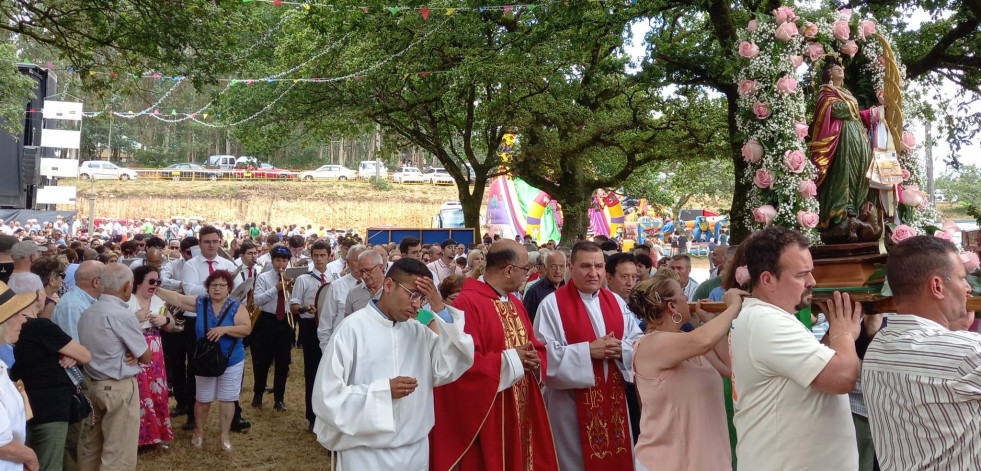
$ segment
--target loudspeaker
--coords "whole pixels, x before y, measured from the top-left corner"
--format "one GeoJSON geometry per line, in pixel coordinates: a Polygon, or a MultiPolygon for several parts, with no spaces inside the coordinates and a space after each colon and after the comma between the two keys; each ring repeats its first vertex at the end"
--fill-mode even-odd
{"type": "Polygon", "coordinates": [[[20,140],[8,134],[0,133],[0,207],[7,208],[26,208],[26,196],[22,183],[22,169],[23,149],[20,140]]]}

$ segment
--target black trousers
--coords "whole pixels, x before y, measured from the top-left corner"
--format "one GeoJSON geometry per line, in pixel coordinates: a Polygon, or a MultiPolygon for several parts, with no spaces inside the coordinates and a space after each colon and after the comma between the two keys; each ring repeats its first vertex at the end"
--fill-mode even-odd
{"type": "Polygon", "coordinates": [[[632,433],[632,437],[633,443],[636,443],[638,439],[640,430],[641,407],[638,396],[636,385],[631,383],[625,383],[625,393],[632,433]]]}
{"type": "Polygon", "coordinates": [[[305,412],[308,422],[312,425],[316,419],[312,409],[312,394],[318,367],[322,357],[322,352],[319,345],[319,339],[317,335],[317,323],[315,318],[309,319],[299,319],[299,336],[303,351],[305,387],[305,412]]]}
{"type": "Polygon", "coordinates": [[[195,401],[195,380],[191,360],[196,339],[195,328],[195,318],[188,317],[186,322],[184,331],[175,333],[162,332],[162,341],[164,349],[168,378],[174,390],[174,397],[178,405],[188,411],[188,417],[193,420],[193,409],[195,401]]]}
{"type": "Polygon", "coordinates": [[[262,312],[251,334],[251,343],[254,378],[254,394],[261,400],[267,380],[270,367],[275,363],[275,369],[273,391],[275,402],[284,402],[285,391],[291,360],[291,350],[295,334],[285,318],[277,321],[275,313],[262,312]]]}

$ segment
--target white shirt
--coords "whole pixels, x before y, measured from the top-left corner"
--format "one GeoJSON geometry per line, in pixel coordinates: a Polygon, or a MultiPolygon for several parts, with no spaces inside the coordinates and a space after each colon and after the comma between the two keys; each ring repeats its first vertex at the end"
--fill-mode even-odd
{"type": "MultiPolygon", "coordinates": [[[[207,289],[203,286],[204,282],[210,274],[210,266],[208,260],[201,255],[188,259],[183,265],[180,278],[183,289],[185,294],[199,296],[208,294],[207,289]]],[[[237,269],[233,262],[222,257],[216,256],[212,261],[214,270],[226,270],[233,274],[237,269]]],[[[240,282],[239,278],[235,276],[233,286],[229,287],[229,290],[233,290],[236,285],[240,282]]],[[[196,312],[185,312],[185,317],[196,317],[196,312]]]]}
{"type": "Polygon", "coordinates": [[[965,471],[981,469],[981,374],[981,334],[967,331],[952,332],[936,322],[915,315],[891,315],[886,326],[875,335],[865,355],[862,373],[863,392],[879,463],[883,471],[902,470],[918,471],[935,470],[965,471]]]}
{"type": "Polygon", "coordinates": [[[333,282],[338,280],[343,277],[342,273],[346,266],[345,260],[341,258],[337,258],[327,264],[326,273],[328,278],[328,282],[333,282]]]}
{"type": "Polygon", "coordinates": [[[740,468],[756,471],[815,470],[858,471],[858,456],[855,431],[847,394],[828,394],[811,387],[811,383],[832,359],[834,351],[818,342],[807,328],[794,316],[778,307],[755,298],[747,298],[732,327],[730,349],[733,367],[734,422],[739,438],[736,450],[740,468]]]}
{"type": "MultiPolygon", "coordinates": [[[[281,294],[280,290],[276,286],[281,280],[280,273],[273,271],[260,273],[255,283],[254,294],[254,304],[259,307],[261,311],[275,314],[277,309],[278,300],[281,294]]],[[[289,312],[289,300],[284,300],[284,308],[289,312]]]]}
{"type": "Polygon", "coordinates": [[[696,291],[700,284],[700,283],[689,277],[689,282],[683,289],[684,294],[686,295],[689,300],[693,300],[696,291]]]}
{"type": "MultiPolygon", "coordinates": [[[[331,278],[327,275],[318,271],[311,266],[310,272],[297,278],[291,293],[290,304],[299,304],[301,307],[315,304],[317,292],[320,290],[321,286],[327,283],[322,280],[322,275],[328,283],[331,278]]],[[[315,318],[316,312],[308,312],[299,315],[300,318],[315,318]]]]}
{"type": "Polygon", "coordinates": [[[185,260],[183,258],[179,257],[163,265],[160,274],[161,286],[167,289],[175,291],[180,287],[180,278],[185,260]]]}
{"type": "Polygon", "coordinates": [[[327,300],[321,308],[319,315],[319,322],[317,331],[320,342],[321,350],[325,349],[330,338],[333,332],[344,318],[344,310],[346,298],[348,293],[359,281],[350,273],[331,283],[327,296],[327,300]]]}
{"type": "Polygon", "coordinates": [[[441,333],[437,335],[414,319],[403,322],[389,321],[372,303],[348,317],[336,330],[327,345],[316,376],[311,403],[317,417],[314,428],[318,441],[326,448],[339,452],[338,470],[428,470],[428,435],[435,422],[433,388],[455,381],[474,364],[474,345],[472,337],[464,332],[465,320],[463,312],[447,307],[453,323],[435,318],[441,333]],[[413,377],[419,382],[417,388],[407,396],[393,400],[389,380],[398,376],[413,377]]]}
{"type": "MultiPolygon", "coordinates": [[[[534,320],[535,335],[545,346],[547,357],[547,366],[544,395],[559,460],[559,467],[564,471],[584,470],[576,396],[576,390],[595,386],[595,377],[588,342],[582,342],[570,345],[567,341],[555,292],[544,298],[540,304],[534,320]]],[[[630,381],[632,377],[631,367],[634,343],[642,334],[633,316],[620,298],[615,296],[623,317],[622,359],[615,362],[625,380],[630,381]]],[[[608,334],[600,304],[599,292],[590,294],[579,292],[597,338],[608,334]]],[[[613,363],[606,361],[603,368],[608,369],[613,363]]]]}
{"type": "MultiPolygon", "coordinates": [[[[161,299],[155,295],[150,298],[149,310],[151,314],[157,315],[161,315],[161,309],[165,307],[166,303],[161,299]]],[[[135,294],[133,294],[127,303],[130,309],[135,313],[140,310],[140,306],[135,294]]],[[[141,325],[141,329],[147,329],[153,326],[150,321],[146,320],[141,325]]]]}
{"type": "MultiPolygon", "coordinates": [[[[7,366],[0,362],[0,446],[4,446],[12,442],[24,444],[26,439],[26,415],[23,397],[10,379],[7,366]]],[[[24,467],[23,463],[16,463],[0,459],[0,471],[23,471],[24,467]]]]}

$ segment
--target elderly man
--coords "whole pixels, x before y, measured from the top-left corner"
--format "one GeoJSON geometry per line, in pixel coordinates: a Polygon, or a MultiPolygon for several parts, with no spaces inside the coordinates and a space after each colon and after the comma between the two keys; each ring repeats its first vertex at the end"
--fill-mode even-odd
{"type": "Polygon", "coordinates": [[[43,283],[39,276],[31,272],[31,264],[40,257],[44,249],[32,241],[25,240],[15,244],[11,249],[10,253],[14,266],[13,272],[10,276],[7,282],[8,286],[13,292],[18,294],[32,292],[37,292],[39,296],[38,302],[40,307],[43,307],[45,296],[43,283]]]}
{"type": "MultiPolygon", "coordinates": [[[[862,369],[862,386],[877,457],[882,470],[981,470],[981,422],[977,419],[981,406],[981,336],[971,331],[954,331],[970,317],[964,304],[971,291],[966,271],[955,246],[950,242],[931,236],[918,236],[900,242],[890,251],[886,271],[896,304],[896,313],[889,316],[887,325],[876,334],[866,352],[862,369]]],[[[827,334],[840,343],[851,343],[849,337],[857,332],[832,327],[827,334]]]]}
{"type": "MultiPolygon", "coordinates": [[[[333,331],[344,318],[345,306],[348,293],[357,286],[361,284],[361,273],[359,269],[354,269],[332,283],[328,289],[327,298],[319,313],[319,321],[317,332],[321,351],[325,348],[333,331]]],[[[348,248],[346,256],[354,265],[361,253],[367,250],[366,246],[358,244],[348,248]]]]}
{"type": "Polygon", "coordinates": [[[372,249],[363,252],[358,256],[357,267],[361,275],[361,284],[353,288],[349,291],[345,301],[344,314],[345,319],[353,313],[366,307],[371,300],[377,300],[381,293],[382,283],[385,277],[386,265],[381,255],[372,249]]]}
{"type": "Polygon", "coordinates": [[[713,270],[716,274],[711,278],[700,284],[696,290],[691,301],[695,301],[705,299],[709,299],[713,301],[720,302],[725,291],[721,286],[726,269],[732,260],[739,245],[720,245],[711,253],[715,261],[715,266],[713,270]]]}
{"type": "Polygon", "coordinates": [[[745,258],[751,279],[748,286],[754,296],[745,300],[738,318],[733,322],[730,343],[733,367],[732,385],[735,410],[734,422],[740,438],[736,449],[739,468],[757,471],[806,470],[858,471],[858,457],[856,437],[847,395],[854,387],[859,374],[859,364],[854,339],[858,335],[861,321],[861,310],[857,302],[853,308],[847,294],[836,293],[826,309],[832,335],[829,347],[820,344],[806,327],[795,317],[795,313],[811,305],[811,294],[816,283],[811,273],[813,267],[808,240],[798,232],[776,225],[755,233],[745,241],[745,258]]]}
{"type": "Polygon", "coordinates": [[[146,248],[145,256],[142,260],[138,258],[130,264],[130,268],[134,269],[140,266],[148,266],[158,271],[162,269],[165,258],[162,249],[156,247],[146,248]]]}
{"type": "Polygon", "coordinates": [[[680,279],[680,284],[685,295],[690,299],[694,299],[694,295],[700,283],[690,278],[691,270],[691,259],[689,255],[685,254],[680,254],[671,257],[668,267],[677,273],[680,279]]]}
{"type": "Polygon", "coordinates": [[[565,279],[566,257],[564,252],[556,251],[550,251],[542,259],[542,264],[544,267],[544,275],[525,292],[525,297],[521,301],[528,312],[528,316],[533,323],[535,320],[535,315],[538,311],[538,306],[546,296],[550,295],[565,284],[565,279]]]}
{"type": "Polygon", "coordinates": [[[132,293],[133,275],[129,267],[119,264],[110,264],[101,271],[103,294],[82,315],[78,322],[78,341],[91,352],[92,360],[83,367],[91,378],[89,393],[93,411],[93,425],[82,447],[79,467],[80,471],[113,470],[132,470],[136,468],[140,422],[140,409],[139,392],[136,377],[142,370],[137,362],[148,365],[153,358],[140,325],[127,303],[132,293]]]}
{"type": "MultiPolygon", "coordinates": [[[[538,309],[534,326],[536,336],[545,346],[548,357],[544,391],[561,470],[568,471],[591,469],[632,469],[634,461],[628,410],[626,406],[625,379],[629,379],[634,342],[642,335],[636,320],[623,301],[603,286],[606,273],[604,255],[599,245],[584,241],[574,245],[569,266],[572,277],[569,282],[544,299],[538,309]],[[604,401],[588,400],[598,395],[604,397],[604,401]],[[596,437],[595,430],[603,430],[602,435],[596,437]],[[588,424],[582,417],[592,417],[588,424]]],[[[623,268],[633,264],[623,263],[623,268]]]]}
{"type": "Polygon", "coordinates": [[[105,264],[95,260],[89,260],[81,263],[75,271],[74,278],[75,284],[60,300],[53,312],[52,319],[60,328],[74,339],[78,341],[78,323],[82,313],[90,307],[103,292],[101,276],[101,271],[105,268],[105,264]]]}

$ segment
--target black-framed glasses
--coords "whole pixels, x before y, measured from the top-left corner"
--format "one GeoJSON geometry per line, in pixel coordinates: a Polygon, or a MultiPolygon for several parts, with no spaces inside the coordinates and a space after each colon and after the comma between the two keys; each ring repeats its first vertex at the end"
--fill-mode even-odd
{"type": "Polygon", "coordinates": [[[216,283],[214,282],[209,285],[209,289],[212,288],[227,288],[229,285],[226,283],[216,283]]]}
{"type": "Polygon", "coordinates": [[[382,264],[378,264],[369,269],[364,269],[360,270],[362,277],[366,276],[370,274],[376,269],[382,266],[382,264]]]}
{"type": "Polygon", "coordinates": [[[410,302],[421,302],[422,305],[428,304],[428,298],[423,294],[409,289],[397,281],[396,283],[410,295],[410,302]]]}
{"type": "Polygon", "coordinates": [[[152,286],[158,286],[161,284],[161,280],[157,279],[151,279],[147,280],[148,284],[152,286]]]}
{"type": "Polygon", "coordinates": [[[521,269],[523,272],[527,274],[532,268],[531,264],[523,267],[513,264],[508,264],[511,266],[515,268],[521,269]]]}

